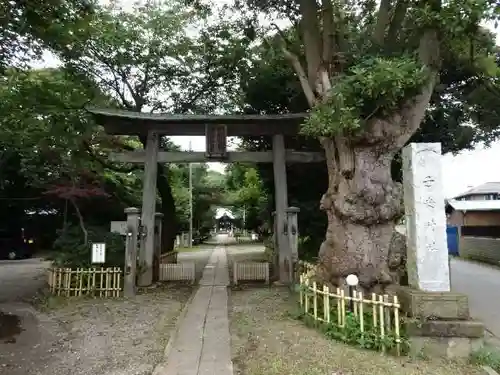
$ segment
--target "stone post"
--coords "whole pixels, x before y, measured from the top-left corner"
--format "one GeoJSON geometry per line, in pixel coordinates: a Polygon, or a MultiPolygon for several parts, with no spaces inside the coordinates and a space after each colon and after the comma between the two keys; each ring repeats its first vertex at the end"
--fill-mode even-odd
{"type": "Polygon", "coordinates": [[[136,290],[136,279],[137,257],[138,234],[140,210],[136,208],[131,207],[125,209],[125,213],[127,216],[127,228],[125,248],[125,258],[124,281],[124,297],[131,297],[135,296],[136,290]]]}
{"type": "Polygon", "coordinates": [[[437,143],[413,143],[404,148],[403,153],[404,194],[405,217],[406,221],[408,280],[411,287],[424,291],[433,292],[450,292],[450,276],[446,232],[445,202],[441,174],[441,145],[437,143]]]}
{"type": "Polygon", "coordinates": [[[297,207],[292,207],[288,207],[286,211],[287,215],[287,220],[289,243],[289,247],[291,251],[291,257],[294,262],[298,260],[298,241],[299,237],[298,222],[298,214],[301,210],[297,207]]]}
{"type": "Polygon", "coordinates": [[[402,311],[413,319],[408,323],[407,330],[410,341],[410,352],[415,355],[421,354],[436,357],[469,357],[472,351],[481,346],[484,330],[482,323],[470,320],[467,296],[450,292],[450,279],[449,260],[446,236],[446,221],[441,171],[441,145],[437,143],[412,143],[403,149],[404,202],[406,225],[407,265],[409,287],[402,287],[399,292],[402,311]]]}
{"type": "Polygon", "coordinates": [[[298,260],[298,242],[299,238],[298,221],[298,214],[301,210],[297,207],[293,207],[293,206],[286,209],[288,233],[290,257],[289,264],[289,271],[292,278],[292,282],[295,282],[295,267],[298,260]]]}
{"type": "Polygon", "coordinates": [[[278,236],[278,224],[277,220],[276,213],[274,210],[272,213],[273,230],[272,235],[273,257],[271,261],[272,261],[273,273],[275,275],[279,275],[280,268],[279,257],[278,236]]]}
{"type": "Polygon", "coordinates": [[[160,262],[162,249],[162,245],[161,241],[162,237],[162,219],[164,215],[161,213],[155,213],[155,239],[154,243],[155,245],[155,249],[153,261],[153,281],[159,281],[160,273],[160,262]]]}

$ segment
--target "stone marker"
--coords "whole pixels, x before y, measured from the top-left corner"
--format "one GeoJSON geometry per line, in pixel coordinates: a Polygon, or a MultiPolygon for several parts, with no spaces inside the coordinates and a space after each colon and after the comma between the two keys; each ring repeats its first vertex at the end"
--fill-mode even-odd
{"type": "Polygon", "coordinates": [[[422,291],[433,292],[450,292],[449,256],[447,246],[445,204],[441,172],[441,143],[412,143],[403,149],[404,204],[405,208],[406,226],[408,279],[410,286],[422,291]]]}
{"type": "Polygon", "coordinates": [[[478,349],[483,344],[484,327],[482,323],[470,319],[467,296],[450,291],[450,273],[446,234],[446,221],[441,173],[441,147],[439,143],[412,143],[403,149],[404,204],[405,208],[407,252],[407,267],[409,287],[400,287],[398,294],[400,301],[402,313],[412,318],[405,323],[409,341],[409,352],[413,355],[422,355],[431,357],[468,358],[472,352],[478,349]]]}

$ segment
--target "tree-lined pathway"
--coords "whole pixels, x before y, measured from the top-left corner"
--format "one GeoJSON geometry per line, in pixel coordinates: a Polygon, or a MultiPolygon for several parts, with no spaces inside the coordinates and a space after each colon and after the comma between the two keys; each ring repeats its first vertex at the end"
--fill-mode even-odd
{"type": "Polygon", "coordinates": [[[187,307],[186,313],[182,319],[165,352],[165,362],[156,368],[154,375],[233,375],[233,368],[231,358],[230,339],[228,315],[228,292],[229,280],[227,256],[223,243],[228,241],[227,236],[219,235],[217,246],[212,253],[208,263],[205,268],[197,291],[187,307]]]}

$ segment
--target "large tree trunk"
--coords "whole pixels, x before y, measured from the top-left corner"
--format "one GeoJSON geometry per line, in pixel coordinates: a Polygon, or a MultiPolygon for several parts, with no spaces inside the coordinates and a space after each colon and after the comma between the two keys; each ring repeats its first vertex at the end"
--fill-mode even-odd
{"type": "Polygon", "coordinates": [[[391,179],[391,163],[394,155],[393,151],[385,151],[373,146],[363,147],[348,147],[343,152],[350,155],[341,155],[331,138],[323,141],[329,168],[329,187],[321,202],[321,208],[326,211],[328,218],[328,227],[325,240],[320,247],[319,257],[327,272],[329,281],[335,285],[340,285],[345,277],[352,273],[358,275],[361,287],[371,291],[375,285],[386,285],[395,281],[389,266],[389,250],[396,222],[402,215],[402,186],[391,179]],[[339,168],[330,168],[339,165],[339,160],[352,157],[353,167],[348,173],[339,173],[339,168]]]}
{"type": "Polygon", "coordinates": [[[322,276],[334,285],[341,285],[348,274],[358,275],[360,286],[367,292],[382,292],[390,285],[400,283],[401,267],[405,260],[404,242],[395,237],[395,225],[404,213],[402,185],[391,178],[391,164],[395,155],[406,142],[418,127],[423,117],[435,83],[433,78],[418,96],[408,101],[401,111],[386,119],[374,119],[359,136],[351,136],[348,140],[342,137],[320,139],[325,152],[329,177],[329,186],[321,201],[321,208],[327,212],[328,226],[325,240],[320,247],[319,258],[322,265],[322,276]]]}

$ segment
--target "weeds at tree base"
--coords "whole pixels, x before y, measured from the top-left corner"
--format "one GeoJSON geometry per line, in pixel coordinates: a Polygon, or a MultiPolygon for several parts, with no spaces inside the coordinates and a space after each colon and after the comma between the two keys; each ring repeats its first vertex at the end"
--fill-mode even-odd
{"type": "MultiPolygon", "coordinates": [[[[384,336],[381,336],[379,328],[373,324],[374,319],[370,309],[363,310],[363,329],[361,326],[360,318],[350,311],[345,311],[345,320],[343,325],[336,324],[333,320],[329,323],[325,321],[317,320],[310,314],[304,311],[303,306],[297,301],[298,306],[296,312],[292,314],[294,318],[302,321],[306,326],[317,329],[330,339],[342,342],[346,344],[356,346],[364,349],[383,352],[387,354],[396,355],[406,355],[409,351],[409,342],[404,328],[405,324],[399,324],[400,328],[399,337],[390,330],[386,329],[384,336]]],[[[335,304],[330,305],[330,316],[337,317],[339,313],[335,304]]],[[[311,295],[310,290],[301,286],[297,285],[295,289],[306,295],[311,295]]],[[[317,309],[322,312],[324,308],[322,299],[320,297],[317,301],[317,309]]]]}
{"type": "MultiPolygon", "coordinates": [[[[346,316],[345,326],[340,327],[336,324],[317,321],[312,317],[299,310],[291,316],[301,321],[307,326],[311,328],[317,329],[330,339],[369,350],[378,351],[383,351],[388,354],[396,355],[396,349],[397,341],[395,336],[388,334],[382,339],[377,331],[370,330],[367,326],[363,332],[361,331],[359,321],[352,313],[347,313],[346,316]]],[[[400,336],[401,354],[407,354],[409,346],[406,336],[400,336]]]]}

